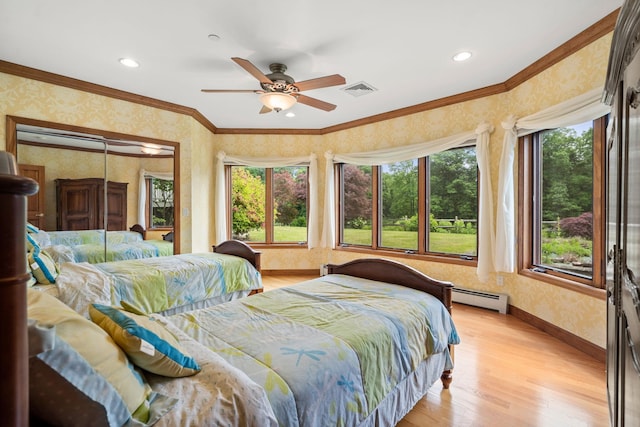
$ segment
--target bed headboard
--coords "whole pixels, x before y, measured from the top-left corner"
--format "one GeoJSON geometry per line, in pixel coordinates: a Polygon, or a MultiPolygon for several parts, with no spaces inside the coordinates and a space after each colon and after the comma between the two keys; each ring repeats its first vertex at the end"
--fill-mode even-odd
{"type": "Polygon", "coordinates": [[[16,175],[15,161],[12,155],[6,152],[0,152],[0,227],[0,234],[3,238],[4,259],[0,266],[0,334],[5,340],[0,356],[0,412],[6,425],[21,426],[28,426],[28,346],[26,288],[29,277],[26,258],[26,218],[27,196],[35,194],[38,190],[38,185],[34,180],[16,175]]]}
{"type": "Polygon", "coordinates": [[[370,258],[363,258],[339,265],[330,264],[326,265],[328,274],[344,274],[367,279],[401,285],[426,292],[438,298],[450,313],[452,308],[452,290],[454,286],[451,282],[437,280],[413,268],[399,262],[386,259],[370,258]]]}
{"type": "Polygon", "coordinates": [[[232,239],[223,242],[217,245],[212,245],[213,252],[226,254],[238,256],[247,259],[260,273],[261,269],[261,252],[254,250],[248,245],[241,241],[232,239]]]}
{"type": "Polygon", "coordinates": [[[141,226],[143,225],[138,224],[134,224],[133,226],[129,228],[130,231],[135,232],[136,232],[142,235],[143,240],[146,239],[146,231],[144,227],[141,226]]]}

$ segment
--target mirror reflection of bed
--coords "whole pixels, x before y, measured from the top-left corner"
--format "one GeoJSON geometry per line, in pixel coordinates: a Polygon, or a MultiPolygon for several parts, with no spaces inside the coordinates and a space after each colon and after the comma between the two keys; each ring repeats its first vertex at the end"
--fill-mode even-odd
{"type": "Polygon", "coordinates": [[[97,262],[168,255],[179,252],[179,223],[174,220],[179,208],[179,147],[177,143],[11,116],[8,119],[8,131],[7,149],[15,154],[22,174],[39,182],[41,191],[28,199],[29,210],[28,222],[52,234],[53,244],[73,244],[78,261],[97,262]],[[81,236],[65,233],[79,230],[95,230],[94,234],[85,233],[81,236]],[[162,238],[169,233],[177,238],[170,240],[162,238]],[[137,233],[129,232],[135,224],[137,233]]]}

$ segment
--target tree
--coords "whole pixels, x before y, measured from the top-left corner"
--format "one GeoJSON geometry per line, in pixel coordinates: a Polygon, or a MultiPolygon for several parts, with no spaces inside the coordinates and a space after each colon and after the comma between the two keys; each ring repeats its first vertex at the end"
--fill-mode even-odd
{"type": "Polygon", "coordinates": [[[274,172],[273,176],[274,184],[273,182],[274,199],[276,204],[275,208],[276,212],[275,218],[277,223],[284,225],[288,225],[300,214],[298,209],[299,205],[296,193],[296,182],[289,169],[281,168],[274,172]]]}
{"type": "Polygon", "coordinates": [[[371,166],[360,166],[344,164],[343,167],[344,211],[344,215],[346,223],[351,225],[356,220],[370,220],[371,216],[372,193],[371,174],[371,166]]]}
{"type": "Polygon", "coordinates": [[[152,193],[151,197],[152,201],[152,222],[153,226],[173,226],[174,211],[173,206],[173,200],[174,184],[172,180],[164,180],[156,178],[151,178],[151,185],[152,193]]]}
{"type": "Polygon", "coordinates": [[[544,221],[554,221],[558,218],[577,217],[583,213],[592,211],[592,190],[593,180],[592,173],[593,139],[593,129],[590,128],[579,136],[574,128],[559,128],[544,133],[542,153],[543,157],[542,184],[542,216],[544,221]]]}
{"type": "Polygon", "coordinates": [[[247,168],[239,167],[232,167],[232,231],[235,236],[239,236],[247,233],[251,230],[258,229],[263,226],[265,219],[265,187],[263,181],[257,176],[252,175],[247,168]]]}
{"type": "Polygon", "coordinates": [[[443,218],[452,219],[456,217],[466,219],[475,219],[477,215],[477,161],[474,147],[450,150],[434,154],[429,157],[430,175],[430,211],[437,218],[443,218]]]}
{"type": "Polygon", "coordinates": [[[383,217],[390,219],[399,219],[404,217],[408,218],[416,215],[418,202],[417,182],[418,180],[417,161],[413,160],[408,160],[386,165],[382,167],[382,197],[383,217]]]}

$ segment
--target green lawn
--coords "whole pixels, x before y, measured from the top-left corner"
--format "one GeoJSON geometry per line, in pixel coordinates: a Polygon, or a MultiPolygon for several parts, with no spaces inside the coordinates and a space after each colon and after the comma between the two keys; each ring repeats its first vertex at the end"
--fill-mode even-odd
{"type": "MultiPolygon", "coordinates": [[[[476,234],[430,233],[430,251],[435,252],[461,254],[471,254],[475,255],[476,241],[476,234]]],[[[413,249],[417,249],[417,233],[406,231],[393,231],[383,230],[382,242],[383,246],[392,248],[413,249]]],[[[294,242],[307,241],[306,228],[302,227],[278,226],[274,228],[275,242],[294,242]]],[[[371,245],[371,230],[349,229],[345,229],[345,242],[357,245],[371,245]]],[[[264,230],[256,230],[249,233],[249,241],[258,242],[266,240],[264,230]]]]}

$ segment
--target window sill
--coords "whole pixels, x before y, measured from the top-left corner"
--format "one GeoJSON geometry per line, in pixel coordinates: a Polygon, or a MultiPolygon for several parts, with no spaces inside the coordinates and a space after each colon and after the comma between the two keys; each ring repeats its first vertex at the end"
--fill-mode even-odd
{"type": "Polygon", "coordinates": [[[477,258],[467,259],[462,259],[457,256],[451,256],[428,254],[409,253],[402,251],[397,251],[386,249],[374,249],[359,247],[349,246],[347,247],[337,247],[333,250],[340,251],[362,253],[380,256],[384,256],[408,259],[423,261],[436,262],[460,265],[471,267],[477,267],[477,258]]]}
{"type": "Polygon", "coordinates": [[[251,247],[257,249],[308,249],[308,246],[306,242],[302,244],[293,242],[289,243],[270,243],[248,242],[243,242],[251,247]]]}
{"type": "Polygon", "coordinates": [[[518,274],[526,277],[547,283],[554,285],[576,292],[600,299],[606,300],[606,290],[589,285],[552,275],[548,273],[539,272],[535,272],[529,269],[521,269],[518,274]]]}

